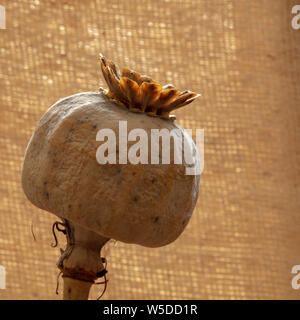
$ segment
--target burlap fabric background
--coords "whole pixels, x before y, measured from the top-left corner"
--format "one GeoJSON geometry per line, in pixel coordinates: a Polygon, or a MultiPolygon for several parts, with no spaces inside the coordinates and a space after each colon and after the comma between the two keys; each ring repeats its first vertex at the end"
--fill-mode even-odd
{"type": "MultiPolygon", "coordinates": [[[[51,248],[52,237],[51,226],[56,217],[31,205],[23,193],[20,182],[21,167],[25,148],[38,121],[49,106],[62,97],[84,91],[97,91],[99,85],[104,83],[99,66],[98,53],[102,52],[121,66],[127,66],[151,76],[161,83],[173,83],[180,89],[189,89],[203,94],[199,100],[177,112],[178,123],[188,129],[205,129],[205,168],[202,176],[200,197],[189,225],[177,241],[163,248],[151,249],[120,243],[110,244],[104,252],[108,260],[109,282],[104,299],[298,299],[300,292],[291,288],[291,267],[300,263],[299,161],[300,31],[291,27],[291,8],[297,1],[191,0],[117,0],[53,1],[47,0],[1,0],[0,4],[6,8],[7,29],[0,32],[0,265],[5,266],[7,274],[6,290],[0,290],[0,299],[61,299],[62,281],[59,295],[55,295],[59,248],[51,248]],[[36,238],[35,242],[31,232],[31,224],[36,238]]],[[[100,285],[92,290],[91,298],[95,299],[102,289],[100,285]]],[[[60,246],[64,247],[64,241],[60,236],[60,246]]]]}

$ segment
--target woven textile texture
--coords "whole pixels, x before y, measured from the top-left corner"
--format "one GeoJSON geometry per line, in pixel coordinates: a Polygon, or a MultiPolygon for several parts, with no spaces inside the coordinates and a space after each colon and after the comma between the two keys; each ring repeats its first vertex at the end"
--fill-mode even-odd
{"type": "MultiPolygon", "coordinates": [[[[122,67],[129,67],[163,84],[172,83],[180,90],[189,89],[202,95],[199,99],[175,113],[179,124],[187,129],[205,129],[205,161],[200,193],[196,208],[184,233],[173,243],[167,246],[153,249],[117,242],[108,244],[103,253],[108,261],[108,287],[103,299],[299,299],[300,291],[292,288],[292,267],[300,264],[299,156],[300,112],[300,30],[292,28],[292,8],[298,2],[285,0],[209,0],[84,0],[0,0],[6,12],[6,29],[0,29],[0,262],[6,271],[6,289],[0,289],[0,299],[62,299],[62,280],[56,296],[57,261],[60,255],[59,248],[51,248],[52,238],[51,227],[56,217],[33,206],[24,195],[21,185],[21,168],[26,146],[37,123],[49,106],[59,99],[78,92],[98,90],[99,85],[105,86],[98,57],[99,51],[122,67]]],[[[94,299],[103,291],[101,285],[93,287],[90,298],[94,299]]],[[[64,238],[59,236],[60,248],[65,246],[64,238]]]]}

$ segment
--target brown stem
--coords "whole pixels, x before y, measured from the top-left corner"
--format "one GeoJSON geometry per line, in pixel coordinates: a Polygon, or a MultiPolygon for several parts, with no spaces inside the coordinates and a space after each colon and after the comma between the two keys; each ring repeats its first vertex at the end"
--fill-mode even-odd
{"type": "Polygon", "coordinates": [[[63,277],[64,283],[63,300],[88,300],[89,292],[93,282],[83,281],[75,279],[68,277],[63,277]]]}
{"type": "Polygon", "coordinates": [[[62,271],[64,282],[64,291],[63,300],[87,300],[91,286],[97,278],[103,276],[106,272],[100,257],[100,250],[109,239],[101,236],[70,221],[64,220],[64,225],[66,230],[67,242],[66,250],[62,254],[58,262],[58,268],[62,271]]]}

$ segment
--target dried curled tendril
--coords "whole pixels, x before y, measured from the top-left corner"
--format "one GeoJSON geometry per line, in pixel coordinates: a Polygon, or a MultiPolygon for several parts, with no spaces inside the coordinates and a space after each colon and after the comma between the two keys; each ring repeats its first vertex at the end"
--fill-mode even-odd
{"type": "Polygon", "coordinates": [[[106,258],[102,257],[101,258],[102,263],[105,263],[104,268],[102,271],[101,276],[104,276],[104,281],[100,282],[95,282],[94,284],[98,285],[100,284],[104,284],[104,286],[103,290],[101,294],[97,299],[98,300],[100,300],[104,294],[107,288],[107,284],[108,280],[106,277],[107,269],[107,262],[106,258]]]}
{"type": "MultiPolygon", "coordinates": [[[[106,277],[107,269],[106,270],[107,265],[107,261],[106,258],[102,257],[101,258],[101,262],[104,263],[105,263],[104,269],[100,272],[97,275],[98,278],[104,277],[104,281],[100,282],[95,282],[93,283],[97,285],[104,284],[104,286],[103,290],[101,294],[97,299],[99,301],[104,294],[107,288],[107,283],[108,281],[106,277]]],[[[51,246],[53,247],[57,247],[58,243],[57,237],[55,232],[56,230],[63,233],[65,236],[67,232],[67,228],[65,224],[61,222],[57,221],[53,223],[52,228],[52,232],[54,237],[55,243],[53,244],[52,242],[51,246]],[[60,227],[61,225],[63,228],[62,230],[60,227]]],[[[59,294],[59,280],[62,273],[62,271],[60,271],[57,276],[57,283],[56,290],[56,294],[59,294]]],[[[61,250],[63,254],[63,250],[61,248],[61,250]]]]}
{"type": "Polygon", "coordinates": [[[53,223],[52,228],[52,232],[54,237],[55,243],[53,244],[52,242],[51,246],[53,247],[57,247],[58,243],[57,238],[55,231],[55,229],[60,232],[62,232],[65,236],[66,234],[66,229],[65,224],[62,223],[58,221],[57,221],[53,223]],[[65,229],[60,229],[59,225],[63,226],[64,228],[65,229]]]}
{"type": "Polygon", "coordinates": [[[107,59],[100,53],[101,68],[104,78],[109,88],[108,91],[102,88],[98,89],[109,98],[113,99],[131,111],[138,112],[143,112],[149,115],[161,117],[161,118],[175,120],[175,116],[169,114],[174,110],[182,107],[190,103],[201,95],[188,90],[181,92],[174,87],[173,85],[169,84],[162,86],[157,83],[147,76],[138,73],[125,67],[120,75],[117,66],[111,61],[107,59]]]}

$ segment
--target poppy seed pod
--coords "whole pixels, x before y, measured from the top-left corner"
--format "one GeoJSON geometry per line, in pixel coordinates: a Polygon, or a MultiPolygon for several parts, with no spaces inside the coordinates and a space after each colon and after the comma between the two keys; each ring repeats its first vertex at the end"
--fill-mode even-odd
{"type": "MultiPolygon", "coordinates": [[[[22,185],[27,198],[36,206],[54,214],[62,219],[69,242],[69,251],[59,262],[59,268],[63,271],[64,277],[71,279],[69,298],[84,298],[72,294],[72,286],[81,285],[80,281],[93,282],[104,268],[97,256],[102,246],[110,239],[151,247],[159,247],[170,243],[177,239],[187,225],[196,204],[199,191],[200,175],[187,175],[185,170],[191,166],[182,156],[179,162],[172,156],[183,154],[183,140],[192,157],[194,166],[199,164],[199,157],[194,143],[182,127],[176,124],[170,112],[193,101],[198,95],[189,91],[180,92],[170,85],[162,87],[147,77],[125,68],[121,75],[114,64],[101,55],[101,69],[110,90],[102,89],[98,92],[83,92],[61,99],[48,109],[38,124],[29,142],[25,155],[22,172],[22,185]],[[128,160],[130,151],[134,151],[135,139],[123,139],[136,129],[142,129],[147,140],[139,137],[144,149],[136,153],[144,152],[144,163],[132,163],[128,160]],[[174,133],[169,137],[169,163],[161,163],[164,151],[158,139],[153,145],[154,129],[156,134],[163,130],[174,133]],[[98,149],[101,145],[99,137],[105,135],[106,129],[115,134],[108,148],[113,163],[98,160],[97,155],[103,158],[105,153],[98,149]],[[159,163],[152,163],[155,145],[159,163]]],[[[64,298],[68,298],[67,291],[64,298]]]]}

